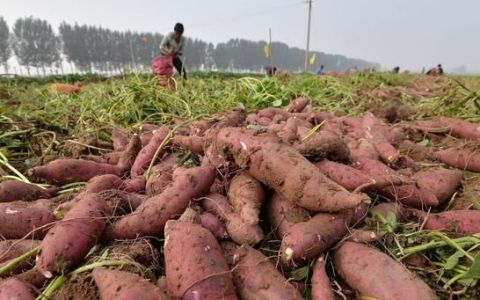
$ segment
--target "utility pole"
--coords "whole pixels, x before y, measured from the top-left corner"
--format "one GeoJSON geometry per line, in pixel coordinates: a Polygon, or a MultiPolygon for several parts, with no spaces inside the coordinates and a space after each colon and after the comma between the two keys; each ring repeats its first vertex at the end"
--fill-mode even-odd
{"type": "Polygon", "coordinates": [[[269,49],[270,63],[272,68],[274,67],[274,63],[272,47],[272,32],[270,27],[269,30],[269,49]]]}
{"type": "Polygon", "coordinates": [[[313,0],[308,0],[308,19],[307,36],[306,47],[305,66],[305,73],[309,72],[308,71],[309,60],[310,36],[311,19],[312,1],[313,0]]]}

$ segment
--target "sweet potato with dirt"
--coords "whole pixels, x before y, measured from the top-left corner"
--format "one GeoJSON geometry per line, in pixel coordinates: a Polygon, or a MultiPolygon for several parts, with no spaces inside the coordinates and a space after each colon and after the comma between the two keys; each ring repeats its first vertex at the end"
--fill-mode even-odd
{"type": "Polygon", "coordinates": [[[480,211],[476,210],[457,210],[453,211],[446,211],[438,213],[430,213],[430,214],[420,211],[413,211],[414,216],[418,218],[421,223],[424,224],[424,229],[440,231],[463,234],[473,234],[480,233],[480,211]]]}
{"type": "MultiPolygon", "coordinates": [[[[144,171],[149,165],[154,156],[157,149],[161,144],[168,134],[170,129],[166,126],[162,126],[160,129],[153,131],[153,135],[152,137],[146,146],[144,146],[138,154],[133,164],[131,171],[132,176],[138,176],[143,175],[144,171]]],[[[162,153],[158,154],[160,155],[165,152],[166,148],[164,146],[162,153]]]]}
{"type": "Polygon", "coordinates": [[[138,154],[141,150],[142,148],[141,141],[138,135],[134,134],[127,145],[125,149],[122,153],[117,164],[116,163],[117,167],[124,171],[124,172],[130,170],[138,154]]]}
{"type": "Polygon", "coordinates": [[[100,268],[95,268],[92,273],[93,278],[99,290],[100,295],[103,300],[111,299],[126,300],[140,299],[145,300],[167,300],[161,289],[154,284],[143,278],[135,274],[123,271],[100,268]]]}
{"type": "Polygon", "coordinates": [[[416,180],[418,185],[423,188],[431,191],[438,199],[440,203],[443,203],[449,199],[454,194],[457,189],[461,184],[463,173],[458,170],[451,170],[443,168],[428,168],[414,174],[413,178],[416,180]]]}
{"type": "Polygon", "coordinates": [[[183,213],[192,199],[197,198],[208,191],[214,179],[215,173],[213,169],[205,167],[195,167],[190,169],[178,168],[173,172],[173,180],[165,190],[160,194],[147,199],[132,213],[123,217],[107,228],[105,235],[107,240],[120,239],[131,239],[143,236],[159,235],[163,232],[165,224],[168,220],[183,213]]]}
{"type": "Polygon", "coordinates": [[[306,98],[302,97],[298,97],[291,101],[285,108],[286,111],[290,113],[296,113],[300,112],[309,104],[310,100],[306,98]]]}
{"type": "Polygon", "coordinates": [[[135,193],[144,192],[146,183],[144,176],[135,177],[130,179],[122,180],[119,176],[111,174],[107,174],[105,175],[100,175],[94,177],[88,181],[85,188],[85,192],[90,193],[97,193],[105,190],[114,189],[118,189],[127,192],[135,193]]]}
{"type": "Polygon", "coordinates": [[[228,200],[235,212],[239,214],[243,221],[247,224],[258,224],[260,211],[262,205],[265,199],[265,193],[261,184],[261,183],[246,173],[240,173],[231,180],[228,192],[228,200]]]}
{"type": "Polygon", "coordinates": [[[456,168],[470,171],[475,172],[480,172],[480,150],[474,149],[469,149],[461,147],[453,147],[442,150],[435,151],[433,154],[434,158],[448,165],[456,168]]]}
{"type": "Polygon", "coordinates": [[[347,145],[341,137],[335,133],[330,131],[321,130],[308,137],[304,141],[303,139],[293,145],[294,148],[298,151],[304,156],[312,160],[321,160],[327,158],[331,160],[336,161],[348,162],[350,158],[350,152],[347,145]]]}
{"type": "Polygon", "coordinates": [[[334,300],[335,298],[334,294],[330,286],[330,281],[325,269],[325,258],[321,255],[315,262],[313,268],[313,272],[311,280],[312,289],[311,292],[311,300],[334,300]]]}
{"type": "Polygon", "coordinates": [[[124,151],[127,146],[129,142],[129,140],[128,136],[123,130],[119,129],[116,129],[112,131],[111,139],[113,144],[113,147],[114,151],[124,151]]]}
{"type": "Polygon", "coordinates": [[[0,300],[34,300],[35,298],[30,287],[23,281],[19,279],[14,277],[9,277],[11,278],[4,279],[0,281],[0,300]]]}
{"type": "Polygon", "coordinates": [[[185,150],[188,150],[194,153],[200,154],[204,154],[204,148],[205,140],[203,137],[195,135],[185,136],[179,135],[175,135],[173,139],[173,144],[178,146],[185,150]]]}
{"type": "Polygon", "coordinates": [[[36,185],[16,180],[5,180],[0,183],[0,202],[8,202],[20,200],[21,201],[30,201],[39,199],[44,198],[50,198],[54,196],[57,190],[56,188],[52,188],[44,189],[36,185]]]}
{"type": "Polygon", "coordinates": [[[123,176],[123,171],[116,166],[98,163],[86,160],[68,159],[60,159],[50,162],[45,165],[32,168],[28,171],[29,175],[34,177],[39,178],[56,185],[63,185],[75,182],[86,182],[95,176],[107,174],[113,174],[119,176],[123,176]]]}
{"type": "Polygon", "coordinates": [[[200,224],[205,228],[209,230],[217,239],[223,239],[228,238],[228,234],[224,226],[218,218],[214,215],[210,213],[206,212],[203,213],[199,215],[200,220],[200,224]]]}
{"type": "Polygon", "coordinates": [[[407,299],[416,300],[422,300],[437,299],[434,293],[427,284],[410,272],[400,263],[378,250],[363,244],[348,241],[343,243],[336,249],[333,257],[335,268],[348,285],[357,291],[361,297],[367,297],[376,299],[403,300],[407,299]]]}
{"type": "Polygon", "coordinates": [[[230,272],[225,258],[222,249],[211,232],[199,225],[188,222],[169,220],[165,226],[165,241],[164,245],[165,265],[168,292],[174,297],[180,299],[203,299],[207,300],[226,299],[237,299],[230,272]]]}
{"type": "Polygon", "coordinates": [[[450,134],[457,137],[464,138],[468,140],[480,141],[480,124],[476,123],[473,123],[466,121],[458,119],[444,117],[440,117],[439,121],[440,121],[443,126],[450,128],[450,134]]]}
{"type": "Polygon", "coordinates": [[[244,245],[234,250],[233,259],[234,263],[232,269],[233,278],[239,297],[244,300],[270,299],[301,300],[303,298],[299,291],[290,283],[282,275],[271,261],[259,251],[246,245],[244,245]]]}
{"type": "Polygon", "coordinates": [[[281,240],[286,233],[294,224],[308,221],[311,217],[309,212],[304,209],[294,205],[290,202],[282,199],[280,195],[274,192],[268,201],[267,201],[266,205],[267,217],[270,225],[281,240]]]}
{"type": "Polygon", "coordinates": [[[55,204],[51,199],[40,199],[33,202],[16,201],[12,202],[0,203],[0,234],[3,238],[10,239],[18,239],[26,237],[41,239],[49,229],[47,225],[55,223],[56,219],[52,212],[55,204]]]}
{"type": "MultiPolygon", "coordinates": [[[[0,241],[0,267],[6,264],[11,260],[20,256],[39,246],[41,241],[35,240],[21,239],[23,240],[6,240],[0,241]]],[[[27,269],[31,268],[31,266],[34,262],[33,257],[31,260],[27,260],[17,265],[9,274],[17,274],[27,269]]]]}
{"type": "Polygon", "coordinates": [[[282,265],[286,266],[297,265],[316,257],[329,249],[339,241],[347,234],[350,223],[350,217],[349,213],[343,212],[338,214],[319,213],[306,222],[297,223],[288,229],[282,239],[280,252],[282,265]]]}
{"type": "Polygon", "coordinates": [[[224,128],[219,130],[214,139],[213,144],[218,152],[222,153],[224,157],[232,158],[236,164],[245,169],[253,177],[276,191],[285,199],[301,207],[314,211],[327,211],[332,212],[354,207],[363,202],[370,202],[369,197],[364,194],[353,194],[337,184],[324,175],[312,164],[293,148],[279,142],[277,138],[267,135],[260,135],[248,130],[237,128],[224,128]]]}
{"type": "Polygon", "coordinates": [[[232,240],[239,244],[257,245],[264,237],[262,230],[258,224],[250,225],[252,224],[246,224],[241,218],[239,214],[235,213],[225,197],[219,194],[208,194],[202,201],[202,206],[205,210],[214,214],[220,218],[224,223],[228,234],[232,240]]]}
{"type": "Polygon", "coordinates": [[[170,154],[159,163],[153,166],[150,174],[147,174],[147,178],[145,190],[147,195],[156,195],[161,193],[168,185],[172,180],[172,174],[175,167],[176,154],[170,154]]]}
{"type": "Polygon", "coordinates": [[[61,274],[80,263],[84,257],[101,236],[104,229],[106,221],[105,216],[105,201],[97,194],[88,193],[82,195],[82,197],[65,216],[63,220],[57,222],[48,232],[41,244],[41,249],[36,262],[36,267],[45,277],[49,278],[56,274],[61,274]]]}
{"type": "Polygon", "coordinates": [[[365,139],[359,139],[346,143],[349,148],[350,152],[350,156],[354,159],[358,157],[366,157],[374,160],[378,160],[379,159],[379,155],[373,144],[369,141],[365,139]]]}

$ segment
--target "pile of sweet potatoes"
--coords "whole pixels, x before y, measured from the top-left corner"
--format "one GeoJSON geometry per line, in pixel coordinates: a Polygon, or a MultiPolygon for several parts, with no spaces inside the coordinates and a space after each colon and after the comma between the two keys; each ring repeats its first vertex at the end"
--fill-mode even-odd
{"type": "MultiPolygon", "coordinates": [[[[146,124],[134,134],[120,129],[112,131],[111,151],[81,158],[62,158],[31,168],[26,174],[32,183],[9,180],[0,183],[0,234],[5,240],[0,243],[0,264],[9,267],[0,276],[0,299],[33,299],[44,291],[51,279],[64,274],[67,281],[77,268],[89,264],[98,253],[119,241],[143,239],[148,242],[162,268],[147,272],[149,262],[135,262],[135,269],[98,264],[85,272],[100,299],[304,299],[332,299],[343,294],[341,289],[350,289],[350,295],[372,299],[436,299],[435,291],[413,272],[375,246],[379,232],[362,230],[371,210],[382,213],[393,208],[388,203],[396,203],[396,215],[427,229],[458,235],[480,233],[480,212],[470,206],[448,205],[457,209],[444,211],[447,204],[464,195],[465,171],[480,172],[480,125],[448,118],[391,124],[370,113],[353,117],[341,117],[312,109],[307,98],[296,98],[285,108],[268,108],[247,114],[239,109],[218,113],[213,118],[187,123],[183,126],[146,124]],[[79,182],[86,183],[67,198],[62,191],[64,185],[79,182]],[[307,273],[299,280],[292,275],[296,269],[307,273]]],[[[480,186],[469,187],[469,197],[480,198],[480,186]]]]}

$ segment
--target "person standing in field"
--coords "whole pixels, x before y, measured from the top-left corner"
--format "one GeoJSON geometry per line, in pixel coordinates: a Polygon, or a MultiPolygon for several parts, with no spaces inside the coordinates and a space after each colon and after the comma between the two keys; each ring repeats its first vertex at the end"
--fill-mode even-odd
{"type": "Polygon", "coordinates": [[[182,23],[177,23],[174,27],[174,31],[166,35],[163,39],[160,45],[160,52],[162,56],[172,56],[173,60],[173,64],[175,68],[182,77],[186,80],[186,72],[185,67],[183,63],[182,57],[184,49],[185,39],[183,35],[184,31],[184,27],[182,23]]]}

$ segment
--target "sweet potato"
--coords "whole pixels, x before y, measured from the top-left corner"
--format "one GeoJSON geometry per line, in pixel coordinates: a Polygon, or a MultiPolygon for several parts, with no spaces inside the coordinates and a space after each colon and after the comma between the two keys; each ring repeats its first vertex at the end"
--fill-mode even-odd
{"type": "Polygon", "coordinates": [[[335,214],[319,213],[306,222],[298,223],[289,228],[283,237],[281,244],[281,261],[284,266],[296,265],[313,258],[321,254],[330,248],[347,234],[350,221],[348,213],[335,214]]]}
{"type": "Polygon", "coordinates": [[[152,171],[146,176],[147,180],[145,190],[147,195],[155,195],[161,193],[168,185],[172,180],[172,174],[175,166],[176,154],[170,154],[159,163],[152,167],[152,171]]]}
{"type": "Polygon", "coordinates": [[[228,192],[228,200],[235,212],[239,214],[243,221],[247,224],[258,224],[261,206],[265,199],[265,193],[261,184],[261,183],[246,173],[241,173],[232,178],[228,192]]]}
{"type": "Polygon", "coordinates": [[[365,139],[359,139],[348,143],[347,146],[349,147],[351,158],[355,159],[359,157],[366,157],[374,160],[378,160],[379,159],[379,155],[373,144],[369,141],[365,139]]]}
{"type": "Polygon", "coordinates": [[[223,239],[228,237],[228,234],[225,228],[219,219],[214,215],[210,213],[206,212],[202,213],[199,217],[200,219],[200,223],[203,227],[207,229],[218,239],[223,239]]]}
{"type": "Polygon", "coordinates": [[[256,135],[252,131],[236,128],[223,128],[217,133],[213,143],[217,151],[224,154],[224,156],[233,158],[237,165],[245,168],[250,175],[276,191],[285,199],[301,207],[314,211],[339,211],[343,209],[354,207],[363,202],[370,202],[369,197],[364,194],[352,194],[325,176],[312,164],[293,148],[287,145],[279,143],[276,138],[266,135],[256,135]]]}
{"type": "Polygon", "coordinates": [[[29,201],[36,200],[42,198],[49,198],[55,195],[57,189],[55,188],[44,189],[36,185],[27,183],[21,181],[15,180],[7,180],[0,183],[0,202],[9,202],[19,200],[25,201],[29,201]]]}
{"type": "Polygon", "coordinates": [[[123,130],[119,129],[114,129],[111,136],[111,139],[113,143],[113,147],[114,151],[124,151],[127,146],[129,142],[128,136],[127,135],[123,130]]]}
{"type": "Polygon", "coordinates": [[[379,299],[404,300],[404,299],[419,300],[437,299],[434,292],[421,280],[407,270],[402,265],[378,250],[362,244],[347,241],[341,244],[336,250],[334,254],[334,262],[336,270],[345,281],[363,297],[379,299]]]}
{"type": "MultiPolygon", "coordinates": [[[[134,162],[131,171],[132,176],[138,176],[143,175],[144,171],[148,166],[153,158],[157,149],[166,137],[169,132],[169,127],[163,125],[160,129],[153,131],[153,135],[148,144],[141,149],[134,162]]],[[[166,149],[166,147],[163,147],[163,153],[166,149]]]]}
{"type": "Polygon", "coordinates": [[[93,278],[99,290],[101,298],[105,300],[110,299],[128,300],[129,299],[156,300],[165,300],[167,299],[159,287],[145,279],[135,274],[123,271],[106,269],[104,268],[95,268],[92,273],[93,278]]]}
{"type": "Polygon", "coordinates": [[[347,145],[342,138],[335,133],[330,131],[322,130],[316,133],[315,133],[309,137],[294,144],[294,148],[298,151],[304,156],[312,160],[321,160],[327,158],[334,161],[341,161],[345,162],[349,161],[350,157],[350,152],[347,145]]]}
{"type": "Polygon", "coordinates": [[[474,172],[480,172],[480,151],[473,149],[472,150],[460,147],[454,147],[441,150],[439,150],[433,153],[433,157],[450,166],[457,168],[474,172]]]}
{"type": "Polygon", "coordinates": [[[267,216],[269,223],[276,232],[278,236],[281,240],[286,233],[294,224],[307,221],[311,218],[310,213],[306,210],[302,208],[296,206],[289,202],[282,199],[280,195],[276,193],[273,193],[266,205],[267,205],[267,216]]]}
{"type": "Polygon", "coordinates": [[[15,201],[14,202],[0,203],[0,235],[7,239],[17,239],[27,237],[41,238],[44,236],[48,229],[47,225],[53,223],[56,219],[52,213],[53,206],[56,205],[49,199],[41,199],[33,202],[15,201]]]}
{"type": "Polygon", "coordinates": [[[229,269],[221,248],[214,236],[208,230],[197,224],[170,220],[165,224],[165,241],[164,245],[165,265],[167,284],[169,292],[173,297],[181,299],[203,299],[207,300],[226,299],[237,299],[229,269]]]}
{"type": "Polygon", "coordinates": [[[345,240],[350,241],[356,242],[367,243],[379,240],[381,236],[376,231],[363,229],[351,229],[349,233],[345,240]]]}
{"type": "Polygon", "coordinates": [[[203,135],[208,129],[212,127],[213,123],[205,120],[198,120],[193,122],[192,122],[189,127],[190,135],[192,135],[203,136],[203,135]]]}
{"type": "Polygon", "coordinates": [[[269,259],[260,252],[248,246],[244,245],[236,249],[234,256],[234,265],[232,269],[233,279],[239,295],[241,299],[246,300],[270,299],[289,300],[301,300],[303,298],[299,291],[290,283],[286,280],[269,259]]]}
{"type": "Polygon", "coordinates": [[[334,294],[330,286],[330,281],[325,269],[325,260],[323,256],[320,256],[315,262],[313,268],[313,272],[311,282],[312,286],[311,295],[311,300],[334,300],[335,298],[334,294]]]}
{"type": "Polygon", "coordinates": [[[456,210],[454,211],[447,211],[439,213],[429,214],[419,211],[414,211],[414,216],[420,219],[425,229],[441,231],[464,234],[473,234],[480,233],[480,211],[476,210],[456,210]]]}
{"type": "Polygon", "coordinates": [[[438,199],[440,203],[447,201],[455,192],[460,185],[463,175],[461,171],[457,170],[452,170],[441,168],[429,168],[415,173],[414,178],[417,182],[420,187],[428,190],[432,192],[438,199]]]}
{"type": "Polygon", "coordinates": [[[105,204],[102,198],[97,194],[83,194],[82,197],[66,215],[62,221],[58,221],[53,228],[50,229],[41,244],[41,249],[36,262],[36,266],[39,271],[43,273],[45,277],[49,278],[56,274],[61,274],[68,270],[79,263],[97,241],[101,235],[105,227],[105,204]]]}
{"type": "Polygon", "coordinates": [[[300,112],[309,104],[310,100],[306,98],[302,97],[298,97],[290,102],[285,109],[288,112],[292,113],[296,113],[300,112]]]}
{"type": "Polygon", "coordinates": [[[194,153],[203,154],[204,152],[204,147],[205,141],[203,137],[195,135],[185,136],[179,135],[175,135],[173,140],[173,144],[179,146],[185,150],[189,150],[194,153]]]}
{"type": "Polygon", "coordinates": [[[202,196],[202,194],[208,191],[214,179],[214,170],[206,167],[195,167],[190,169],[178,168],[173,172],[173,181],[169,185],[161,194],[151,197],[146,200],[131,214],[125,216],[108,227],[105,235],[107,240],[120,239],[132,239],[140,236],[157,235],[163,232],[166,221],[183,213],[192,199],[202,196]]]}
{"type": "Polygon", "coordinates": [[[404,207],[398,203],[381,203],[372,207],[370,210],[371,214],[376,213],[380,214],[383,218],[387,218],[387,216],[391,213],[395,215],[396,219],[396,220],[401,222],[406,221],[409,217],[410,215],[408,210],[404,209],[404,207]]]}
{"type": "Polygon", "coordinates": [[[119,168],[109,164],[102,164],[87,160],[65,159],[60,159],[47,163],[46,165],[35,167],[29,170],[29,175],[34,177],[43,179],[50,183],[57,185],[62,185],[70,183],[83,181],[85,182],[98,175],[111,174],[122,176],[124,172],[119,168]]]}
{"type": "Polygon", "coordinates": [[[217,215],[224,223],[228,234],[232,240],[239,244],[247,244],[254,245],[259,243],[264,237],[262,230],[258,225],[250,225],[245,223],[241,218],[239,214],[235,213],[225,197],[219,194],[208,194],[202,201],[202,205],[204,209],[217,215]]]}
{"type": "Polygon", "coordinates": [[[118,164],[117,162],[117,167],[124,171],[130,170],[138,154],[142,148],[141,142],[139,136],[135,133],[130,140],[122,154],[119,159],[118,164]]]}
{"type": "MultiPolygon", "coordinates": [[[[16,258],[33,249],[40,245],[40,241],[36,240],[8,240],[0,241],[0,266],[7,264],[10,260],[16,258]]],[[[10,273],[13,274],[17,274],[21,272],[26,269],[31,268],[31,264],[33,264],[33,259],[31,260],[27,260],[21,263],[14,268],[10,273]]]]}
{"type": "Polygon", "coordinates": [[[123,181],[119,188],[120,190],[131,193],[142,193],[145,191],[146,185],[146,181],[145,177],[141,176],[137,176],[139,177],[134,177],[129,179],[123,180],[123,181]]]}
{"type": "Polygon", "coordinates": [[[30,287],[23,281],[15,277],[11,277],[0,281],[0,300],[34,300],[35,298],[32,292],[30,287]]]}
{"type": "Polygon", "coordinates": [[[103,175],[99,175],[92,178],[88,181],[85,187],[85,192],[90,193],[97,193],[106,190],[111,189],[115,189],[119,188],[123,181],[122,180],[119,176],[112,174],[107,174],[103,175]]]}
{"type": "Polygon", "coordinates": [[[24,272],[17,275],[15,276],[19,279],[23,281],[28,284],[37,288],[42,288],[44,285],[48,280],[48,279],[44,277],[42,273],[41,273],[34,267],[24,272]]]}
{"type": "Polygon", "coordinates": [[[105,154],[101,156],[93,155],[83,155],[79,157],[80,159],[93,161],[99,163],[109,164],[114,165],[118,164],[119,161],[121,156],[122,156],[123,152],[117,152],[113,151],[115,152],[110,152],[105,154]]]}
{"type": "Polygon", "coordinates": [[[458,119],[444,117],[440,117],[439,121],[441,122],[443,126],[451,128],[450,134],[457,137],[464,138],[469,140],[473,140],[480,141],[480,124],[476,123],[473,123],[466,121],[458,119]]]}

